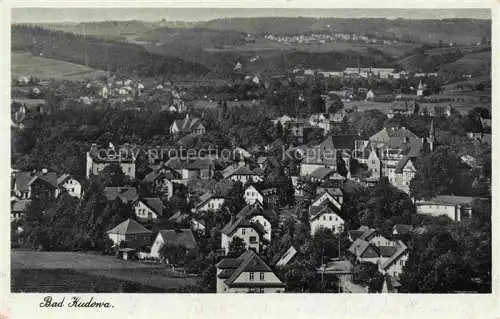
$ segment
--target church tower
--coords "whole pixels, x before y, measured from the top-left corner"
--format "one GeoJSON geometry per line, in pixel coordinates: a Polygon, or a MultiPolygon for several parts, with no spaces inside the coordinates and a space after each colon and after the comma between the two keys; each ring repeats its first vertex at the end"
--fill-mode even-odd
{"type": "Polygon", "coordinates": [[[419,81],[418,87],[417,90],[417,97],[422,96],[423,96],[424,88],[424,84],[423,86],[422,81],[419,81]]]}

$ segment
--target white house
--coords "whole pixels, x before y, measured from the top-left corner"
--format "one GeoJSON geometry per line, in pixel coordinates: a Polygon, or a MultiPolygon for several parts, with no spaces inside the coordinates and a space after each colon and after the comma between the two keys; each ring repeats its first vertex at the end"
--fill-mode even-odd
{"type": "Polygon", "coordinates": [[[216,266],[216,293],[277,293],[284,292],[286,284],[282,282],[269,266],[265,263],[259,255],[251,250],[245,252],[237,258],[223,258],[216,266]]]}
{"type": "Polygon", "coordinates": [[[311,206],[309,219],[310,221],[311,235],[313,235],[321,228],[331,229],[333,233],[338,234],[344,232],[344,220],[338,215],[330,208],[326,206],[311,206]]]}
{"type": "Polygon", "coordinates": [[[193,250],[198,248],[196,240],[191,230],[192,229],[168,229],[166,230],[160,230],[152,244],[151,249],[150,256],[156,258],[160,258],[160,251],[163,245],[171,245],[181,247],[187,250],[193,250]]]}
{"type": "Polygon", "coordinates": [[[342,206],[342,197],[338,195],[332,194],[332,192],[330,191],[325,191],[321,193],[320,194],[316,199],[312,201],[311,206],[319,207],[324,205],[327,204],[333,205],[336,209],[340,211],[342,206]]]}
{"type": "Polygon", "coordinates": [[[121,242],[125,242],[126,246],[130,248],[139,248],[150,244],[151,240],[151,231],[147,229],[136,221],[132,219],[128,219],[121,223],[112,229],[107,232],[108,236],[113,242],[115,246],[120,246],[121,242]]]}
{"type": "Polygon", "coordinates": [[[249,183],[257,183],[263,181],[263,177],[261,173],[256,171],[252,170],[246,166],[241,165],[236,167],[232,166],[227,167],[223,172],[223,178],[241,182],[242,184],[249,183]]]}
{"type": "Polygon", "coordinates": [[[67,174],[63,174],[58,178],[57,183],[59,188],[65,190],[70,196],[78,198],[81,198],[82,194],[82,187],[79,181],[73,178],[71,175],[67,174]]]}
{"type": "Polygon", "coordinates": [[[257,202],[261,204],[263,204],[264,200],[264,198],[260,191],[254,186],[250,184],[245,190],[243,195],[244,199],[247,204],[252,205],[256,203],[257,202]]]}
{"type": "Polygon", "coordinates": [[[219,195],[216,194],[209,191],[209,192],[203,194],[199,199],[195,205],[195,211],[198,212],[216,211],[220,210],[225,202],[225,198],[223,196],[219,195]]]}
{"type": "Polygon", "coordinates": [[[408,260],[409,258],[409,254],[407,246],[403,242],[399,241],[394,252],[389,257],[385,258],[382,256],[379,262],[379,272],[384,275],[388,275],[398,277],[403,273],[403,268],[408,260]]]}
{"type": "Polygon", "coordinates": [[[246,249],[250,249],[254,250],[258,252],[260,248],[260,238],[265,232],[261,224],[257,222],[251,222],[248,218],[244,217],[240,217],[235,220],[233,218],[221,231],[221,248],[225,250],[226,255],[229,251],[229,247],[232,240],[236,237],[242,239],[245,244],[246,249]]]}
{"type": "Polygon", "coordinates": [[[411,192],[409,186],[411,181],[415,175],[417,171],[415,165],[415,158],[413,157],[406,156],[399,161],[396,167],[394,176],[392,184],[399,189],[408,194],[411,192]]]}
{"type": "Polygon", "coordinates": [[[252,223],[256,225],[260,228],[261,232],[261,238],[263,238],[270,242],[272,233],[272,222],[275,218],[275,214],[273,210],[263,208],[262,204],[258,202],[251,205],[248,205],[239,212],[236,217],[239,218],[246,218],[252,223]]]}
{"type": "Polygon", "coordinates": [[[171,124],[170,128],[170,132],[172,135],[187,134],[195,135],[195,136],[199,135],[203,135],[205,132],[205,128],[202,123],[200,119],[195,117],[190,118],[188,113],[185,118],[181,120],[176,120],[171,124]]]}
{"type": "Polygon", "coordinates": [[[164,215],[165,206],[160,198],[154,197],[145,197],[139,199],[133,206],[136,217],[142,220],[156,220],[164,215]]]}
{"type": "Polygon", "coordinates": [[[116,148],[111,145],[107,148],[99,148],[96,144],[92,144],[91,148],[86,155],[86,177],[97,175],[107,166],[114,163],[120,166],[124,174],[133,179],[135,178],[135,160],[130,151],[125,152],[126,149],[116,148]]]}
{"type": "Polygon", "coordinates": [[[471,206],[474,199],[473,197],[458,196],[446,195],[440,195],[426,201],[417,201],[416,203],[417,213],[422,214],[433,216],[446,216],[455,221],[460,221],[464,218],[471,218],[472,210],[471,206]]]}

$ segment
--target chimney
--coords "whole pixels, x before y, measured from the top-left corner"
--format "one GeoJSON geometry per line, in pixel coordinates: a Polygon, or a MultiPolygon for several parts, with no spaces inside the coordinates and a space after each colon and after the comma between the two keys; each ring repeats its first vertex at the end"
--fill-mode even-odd
{"type": "Polygon", "coordinates": [[[189,119],[189,113],[186,113],[186,115],[185,119],[189,119]]]}
{"type": "Polygon", "coordinates": [[[42,175],[46,175],[48,173],[48,169],[47,168],[43,168],[41,171],[42,175]]]}

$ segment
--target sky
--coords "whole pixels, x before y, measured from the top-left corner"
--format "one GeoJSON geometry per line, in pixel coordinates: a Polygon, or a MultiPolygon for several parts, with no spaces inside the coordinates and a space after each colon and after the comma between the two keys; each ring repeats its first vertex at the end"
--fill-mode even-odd
{"type": "Polygon", "coordinates": [[[367,17],[380,18],[436,19],[451,18],[463,18],[490,19],[490,9],[340,9],[278,9],[268,8],[264,9],[222,8],[12,8],[12,23],[19,23],[77,22],[114,20],[119,21],[129,20],[158,21],[164,19],[168,21],[205,21],[220,18],[243,17],[295,17],[299,16],[306,17],[328,17],[351,18],[363,18],[367,17]]]}

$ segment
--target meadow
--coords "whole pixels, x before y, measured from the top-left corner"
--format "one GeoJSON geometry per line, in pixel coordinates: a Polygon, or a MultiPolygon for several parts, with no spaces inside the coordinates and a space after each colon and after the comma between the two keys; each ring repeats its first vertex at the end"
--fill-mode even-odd
{"type": "Polygon", "coordinates": [[[134,291],[141,292],[161,292],[176,291],[188,286],[196,286],[198,281],[197,277],[172,272],[167,266],[159,264],[149,264],[118,259],[112,256],[107,256],[75,252],[44,252],[20,250],[11,250],[11,291],[17,292],[118,292],[125,287],[134,287],[134,291]]]}
{"type": "Polygon", "coordinates": [[[90,68],[82,65],[46,58],[38,56],[34,56],[30,53],[22,52],[12,52],[11,57],[11,69],[12,77],[16,78],[20,76],[32,76],[41,79],[75,80],[79,80],[95,78],[105,75],[105,71],[90,68]]]}

